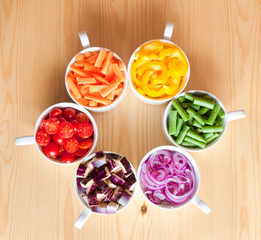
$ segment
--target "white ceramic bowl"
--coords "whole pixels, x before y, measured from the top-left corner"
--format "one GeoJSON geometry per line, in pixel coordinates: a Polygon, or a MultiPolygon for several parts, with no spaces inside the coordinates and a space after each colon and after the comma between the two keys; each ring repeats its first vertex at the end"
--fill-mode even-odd
{"type": "Polygon", "coordinates": [[[51,162],[56,164],[63,165],[71,165],[80,162],[88,156],[89,156],[94,149],[96,145],[98,136],[98,132],[97,125],[94,119],[90,113],[87,110],[76,104],[67,102],[65,102],[61,103],[55,104],[51,106],[44,111],[43,111],[36,122],[34,130],[34,135],[32,136],[20,137],[15,139],[15,144],[18,145],[24,145],[35,144],[38,150],[41,154],[44,157],[51,162]],[[88,117],[93,127],[93,133],[94,137],[93,140],[93,144],[92,146],[85,155],[75,160],[74,162],[67,164],[64,163],[60,160],[55,159],[47,157],[43,152],[40,145],[37,144],[35,140],[35,136],[42,120],[44,118],[48,115],[51,110],[56,107],[59,108],[65,108],[70,107],[75,109],[86,114],[88,117]]]}
{"type": "MultiPolygon", "coordinates": [[[[78,228],[82,228],[82,227],[91,214],[105,215],[107,216],[112,214],[97,213],[92,211],[91,209],[83,199],[79,193],[77,185],[77,180],[76,182],[77,174],[76,176],[77,171],[76,171],[74,179],[74,185],[75,193],[81,203],[85,208],[78,218],[75,223],[75,227],[78,228]]],[[[137,183],[135,183],[135,186],[133,192],[132,190],[132,195],[128,202],[125,206],[120,206],[115,214],[121,211],[127,207],[132,200],[135,194],[137,186],[137,183]]],[[[95,157],[95,153],[92,154],[81,163],[84,164],[91,160],[95,157]]],[[[104,151],[105,154],[115,154],[121,156],[123,155],[114,152],[108,151],[104,151]]],[[[130,161],[128,160],[131,166],[133,172],[137,180],[137,178],[136,172],[130,161]]]]}
{"type": "Polygon", "coordinates": [[[244,111],[243,110],[230,112],[228,113],[225,108],[223,104],[217,97],[210,93],[204,91],[198,90],[192,90],[190,91],[184,92],[176,96],[174,99],[176,99],[181,96],[185,96],[185,93],[189,93],[193,95],[208,95],[216,101],[224,112],[225,113],[225,117],[223,119],[223,132],[220,133],[218,137],[211,142],[207,144],[205,148],[193,147],[195,148],[186,147],[176,143],[172,137],[168,134],[168,119],[172,101],[170,101],[166,108],[164,112],[163,119],[163,128],[164,134],[170,143],[179,147],[187,151],[196,152],[203,151],[208,149],[216,145],[221,139],[223,137],[227,127],[227,122],[230,121],[238,119],[243,118],[246,116],[244,111]]]}
{"type": "Polygon", "coordinates": [[[157,39],[148,41],[139,46],[134,52],[131,57],[128,64],[129,81],[131,89],[137,98],[146,103],[154,105],[158,105],[163,104],[167,102],[178,94],[183,91],[183,90],[186,86],[189,80],[190,74],[190,65],[187,57],[183,50],[176,44],[170,41],[169,39],[171,38],[173,29],[173,24],[168,23],[166,26],[164,34],[163,39],[157,39]],[[161,42],[170,44],[179,49],[184,55],[188,63],[188,70],[183,79],[179,87],[176,95],[168,97],[162,98],[156,99],[158,98],[151,98],[140,94],[135,87],[135,86],[131,77],[131,67],[135,59],[134,57],[137,51],[139,51],[142,46],[153,41],[159,41],[161,42]]]}
{"type": "MultiPolygon", "coordinates": [[[[66,81],[65,82],[66,89],[69,95],[74,102],[87,109],[91,111],[98,112],[105,112],[110,110],[116,107],[122,100],[126,92],[128,80],[128,75],[125,64],[124,63],[120,57],[115,53],[109,49],[103,48],[107,51],[109,51],[113,52],[115,58],[123,63],[124,67],[125,79],[123,86],[123,89],[121,93],[111,104],[107,106],[93,107],[85,106],[81,104],[75,99],[72,96],[69,89],[67,84],[66,81]]],[[[86,32],[81,32],[79,34],[82,45],[84,49],[75,55],[71,60],[68,65],[66,69],[65,75],[65,81],[70,70],[70,66],[75,62],[75,57],[79,54],[83,54],[87,52],[97,52],[101,50],[102,48],[100,47],[90,47],[89,41],[86,32]]]]}
{"type": "Polygon", "coordinates": [[[139,185],[144,196],[150,203],[157,207],[161,209],[169,210],[173,210],[178,209],[184,207],[190,203],[191,202],[195,204],[201,210],[206,214],[208,214],[211,210],[201,199],[196,196],[199,190],[200,184],[200,172],[198,167],[195,161],[192,156],[185,151],[177,147],[173,146],[162,146],[155,148],[148,152],[142,159],[139,165],[137,174],[138,180],[139,185]],[[191,198],[190,198],[185,202],[181,204],[171,206],[164,204],[158,204],[152,203],[144,192],[142,185],[140,176],[141,172],[141,167],[144,162],[149,158],[151,154],[161,150],[168,150],[172,152],[178,152],[184,155],[189,160],[192,165],[194,169],[196,180],[196,190],[191,198]]]}

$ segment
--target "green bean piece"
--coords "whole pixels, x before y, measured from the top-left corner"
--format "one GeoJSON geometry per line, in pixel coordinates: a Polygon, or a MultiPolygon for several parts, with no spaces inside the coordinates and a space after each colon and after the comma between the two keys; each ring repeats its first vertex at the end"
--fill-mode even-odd
{"type": "Polygon", "coordinates": [[[179,134],[181,129],[184,122],[182,118],[178,118],[177,121],[177,125],[176,130],[177,128],[176,133],[174,136],[177,137],[179,134]]]}
{"type": "Polygon", "coordinates": [[[190,128],[189,126],[185,125],[184,125],[181,130],[176,140],[177,145],[178,144],[181,144],[186,135],[190,128]]]}
{"type": "Polygon", "coordinates": [[[202,134],[202,129],[200,128],[198,128],[194,131],[200,134],[201,132],[202,134]]]}
{"type": "Polygon", "coordinates": [[[184,97],[189,100],[193,102],[194,98],[190,93],[185,93],[185,96],[184,97]]]}
{"type": "Polygon", "coordinates": [[[209,143],[215,139],[220,135],[216,133],[215,132],[211,138],[210,136],[207,140],[206,138],[206,143],[209,143]]]}
{"type": "Polygon", "coordinates": [[[175,109],[174,111],[170,111],[169,116],[169,127],[168,131],[169,135],[175,135],[176,133],[176,128],[177,116],[177,112],[175,109]]]}
{"type": "Polygon", "coordinates": [[[218,111],[218,115],[222,120],[225,116],[225,115],[224,111],[220,108],[219,113],[218,111]]]}
{"type": "Polygon", "coordinates": [[[206,142],[206,140],[200,135],[194,131],[190,130],[189,130],[187,134],[187,136],[191,137],[192,138],[196,139],[202,142],[206,142]]]}
{"type": "Polygon", "coordinates": [[[217,125],[219,126],[208,126],[202,127],[202,129],[203,133],[214,132],[222,132],[223,130],[223,126],[221,125],[217,125]]]}
{"type": "Polygon", "coordinates": [[[201,128],[201,126],[199,122],[197,120],[193,119],[192,124],[194,126],[198,128],[201,128]]]}
{"type": "Polygon", "coordinates": [[[213,109],[215,104],[215,102],[211,101],[210,100],[198,97],[194,97],[193,105],[194,104],[198,105],[200,106],[210,108],[208,109],[213,109]]]}
{"type": "Polygon", "coordinates": [[[186,141],[194,144],[201,148],[204,148],[206,145],[206,143],[204,143],[188,136],[187,136],[183,139],[186,141]]]}
{"type": "Polygon", "coordinates": [[[188,108],[190,105],[190,103],[184,102],[180,104],[182,105],[181,106],[184,108],[188,108]]]}
{"type": "Polygon", "coordinates": [[[202,98],[210,100],[212,100],[212,98],[207,94],[206,94],[202,96],[202,98]]]}
{"type": "Polygon", "coordinates": [[[203,115],[207,113],[210,109],[206,107],[201,108],[197,113],[199,113],[197,114],[203,115]]]}
{"type": "Polygon", "coordinates": [[[205,124],[206,120],[199,114],[192,109],[190,108],[188,108],[187,111],[189,115],[190,115],[195,119],[203,126],[205,124]]]}
{"type": "Polygon", "coordinates": [[[196,145],[192,143],[185,141],[184,140],[181,144],[182,146],[191,147],[196,147],[196,145]]]}
{"type": "Polygon", "coordinates": [[[213,136],[215,134],[212,132],[208,132],[210,133],[203,133],[202,136],[206,139],[207,139],[213,136]]]}
{"type": "Polygon", "coordinates": [[[215,122],[216,123],[219,125],[222,125],[223,124],[223,120],[218,114],[216,119],[215,122]]]}
{"type": "Polygon", "coordinates": [[[186,100],[184,96],[180,96],[180,98],[179,96],[177,100],[181,103],[185,102],[186,100]]]}
{"type": "Polygon", "coordinates": [[[219,111],[221,108],[216,102],[215,105],[213,109],[212,109],[208,118],[206,122],[206,124],[207,124],[212,126],[213,124],[214,123],[219,111]]]}
{"type": "Polygon", "coordinates": [[[184,108],[186,108],[190,107],[196,110],[199,110],[201,108],[199,107],[201,106],[197,105],[191,103],[183,102],[182,104],[181,102],[181,106],[184,108]]]}
{"type": "Polygon", "coordinates": [[[184,110],[177,100],[173,100],[172,103],[172,104],[176,110],[177,110],[179,114],[185,122],[189,120],[190,118],[186,111],[184,110]]]}

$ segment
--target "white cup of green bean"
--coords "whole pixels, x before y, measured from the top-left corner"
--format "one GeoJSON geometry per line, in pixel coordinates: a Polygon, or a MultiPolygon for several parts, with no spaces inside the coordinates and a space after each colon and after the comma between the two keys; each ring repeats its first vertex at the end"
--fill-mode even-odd
{"type": "Polygon", "coordinates": [[[212,147],[218,143],[225,133],[227,126],[227,122],[243,118],[246,116],[245,111],[241,110],[237,111],[227,112],[221,101],[215,96],[207,92],[199,90],[191,90],[178,95],[167,105],[163,117],[163,125],[164,133],[169,141],[171,143],[185,150],[193,152],[203,151],[212,147]]]}

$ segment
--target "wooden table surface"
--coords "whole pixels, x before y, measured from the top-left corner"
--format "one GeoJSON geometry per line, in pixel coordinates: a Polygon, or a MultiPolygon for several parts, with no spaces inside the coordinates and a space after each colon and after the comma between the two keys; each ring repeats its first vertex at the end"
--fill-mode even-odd
{"type": "MultiPolygon", "coordinates": [[[[17,240],[30,239],[91,239],[105,240],[126,239],[143,240],[188,239],[261,239],[261,166],[260,161],[261,125],[260,36],[260,4],[257,0],[249,1],[210,1],[206,0],[188,1],[157,1],[98,0],[94,1],[78,0],[27,0],[13,1],[1,0],[0,5],[0,191],[0,239],[13,239],[17,240]],[[83,209],[74,192],[73,179],[77,166],[58,166],[47,161],[38,152],[35,146],[27,146],[15,147],[14,140],[17,136],[32,135],[36,120],[43,110],[53,104],[65,101],[71,101],[66,91],[64,83],[64,75],[66,67],[72,57],[82,49],[78,36],[79,31],[86,30],[93,46],[103,46],[116,52],[127,63],[133,51],[143,42],[162,37],[166,21],[174,22],[175,26],[172,41],[179,45],[187,54],[191,65],[191,77],[185,90],[198,89],[207,91],[217,96],[223,103],[228,111],[245,109],[247,115],[245,119],[229,123],[223,139],[213,148],[204,152],[191,154],[197,162],[201,173],[201,185],[198,195],[213,209],[209,215],[205,215],[192,204],[182,209],[174,211],[166,211],[155,208],[138,192],[128,207],[118,214],[108,217],[92,215],[81,231],[73,227],[73,223],[83,209]],[[143,215],[140,208],[145,203],[148,211],[143,215]]],[[[100,133],[96,150],[111,150],[125,155],[137,169],[141,158],[151,149],[168,143],[163,134],[162,127],[162,116],[166,105],[154,106],[146,104],[137,99],[128,87],[127,93],[118,107],[107,113],[93,113],[100,133]]]]}

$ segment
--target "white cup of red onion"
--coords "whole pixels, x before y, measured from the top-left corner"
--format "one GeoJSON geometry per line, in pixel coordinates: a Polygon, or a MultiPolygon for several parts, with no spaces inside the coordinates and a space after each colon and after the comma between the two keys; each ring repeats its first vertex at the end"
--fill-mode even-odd
{"type": "MultiPolygon", "coordinates": [[[[165,110],[163,116],[163,128],[164,134],[169,142],[174,145],[178,146],[178,147],[187,151],[196,152],[203,151],[213,147],[219,142],[224,135],[227,128],[227,123],[231,121],[241,119],[246,117],[246,114],[244,110],[242,110],[227,112],[223,104],[217,97],[210,93],[205,91],[199,90],[189,90],[191,91],[184,92],[178,95],[171,101],[170,101],[165,110]],[[196,132],[199,133],[194,138],[200,137],[204,142],[197,141],[197,143],[201,143],[199,145],[189,146],[190,144],[186,141],[184,141],[181,143],[177,141],[179,136],[169,134],[170,120],[170,113],[171,109],[176,110],[173,106],[173,102],[176,101],[182,106],[182,104],[186,104],[188,103],[179,102],[179,99],[184,99],[189,102],[185,97],[189,96],[200,98],[205,98],[206,101],[212,102],[220,108],[219,112],[216,115],[215,122],[219,117],[220,123],[208,124],[208,119],[212,113],[215,109],[209,109],[205,116],[203,113],[203,120],[205,119],[207,123],[202,126],[198,125],[199,129],[192,124],[191,123],[189,131],[196,132]],[[213,127],[214,125],[221,128],[218,132],[214,132],[212,137],[206,138],[207,134],[212,132],[204,133],[203,129],[213,127]],[[210,140],[208,143],[208,139],[210,140]],[[199,132],[196,131],[200,130],[199,132]]],[[[200,110],[194,109],[195,105],[194,102],[190,102],[192,111],[198,113],[202,110],[204,110],[204,106],[200,106],[200,110]]],[[[181,133],[185,125],[188,125],[189,121],[185,122],[184,121],[180,131],[181,133]]],[[[178,118],[182,119],[178,111],[178,118]]],[[[189,140],[195,140],[188,137],[189,140]]],[[[195,119],[192,118],[194,123],[195,119]]]]}
{"type": "Polygon", "coordinates": [[[74,184],[75,192],[79,200],[85,208],[75,222],[74,226],[79,229],[82,228],[84,224],[91,214],[105,215],[109,215],[117,213],[123,210],[132,200],[136,190],[136,183],[137,179],[135,170],[131,163],[123,156],[117,153],[108,151],[100,151],[91,155],[80,164],[75,175],[74,184]]]}
{"type": "Polygon", "coordinates": [[[147,200],[155,206],[161,209],[173,210],[184,207],[192,202],[195,205],[203,212],[207,214],[211,211],[210,207],[200,199],[197,195],[200,185],[200,174],[199,169],[194,159],[186,152],[178,147],[170,146],[160,146],[148,152],[143,158],[139,166],[137,176],[139,185],[143,194],[147,200]]]}
{"type": "MultiPolygon", "coordinates": [[[[70,165],[81,162],[84,159],[91,154],[95,147],[97,142],[98,136],[98,131],[96,123],[94,119],[90,113],[85,109],[77,104],[66,102],[61,102],[63,103],[58,103],[51,106],[42,112],[35,124],[34,135],[30,136],[25,136],[16,138],[14,143],[18,146],[25,145],[35,145],[42,156],[51,162],[56,164],[63,165],[70,165]],[[91,135],[92,140],[92,144],[90,148],[86,149],[82,156],[77,156],[75,154],[76,153],[66,154],[70,156],[75,155],[76,157],[73,159],[68,159],[65,163],[57,156],[49,156],[45,150],[46,146],[45,144],[41,145],[38,144],[36,139],[39,131],[46,131],[42,130],[42,125],[43,121],[46,121],[46,118],[51,118],[50,114],[53,110],[57,111],[57,109],[60,111],[64,111],[64,109],[71,109],[78,113],[82,114],[81,118],[87,116],[87,119],[92,126],[93,130],[92,137],[91,135]]],[[[60,144],[53,142],[53,136],[57,134],[49,135],[49,142],[56,146],[60,144]]],[[[64,121],[66,122],[70,120],[64,118],[63,114],[62,116],[56,117],[61,123],[64,121]],[[63,120],[59,120],[61,117],[63,120]]],[[[59,146],[60,148],[65,144],[59,146]]]]}

